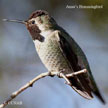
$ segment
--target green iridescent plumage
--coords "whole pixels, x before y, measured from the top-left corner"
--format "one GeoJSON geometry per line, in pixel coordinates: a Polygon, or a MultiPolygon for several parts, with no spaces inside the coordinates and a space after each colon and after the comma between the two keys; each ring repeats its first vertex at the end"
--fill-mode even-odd
{"type": "Polygon", "coordinates": [[[92,93],[93,93],[104,103],[105,103],[97,87],[91,72],[87,59],[83,51],[82,50],[72,37],[63,29],[59,26],[58,25],[54,19],[45,11],[38,10],[38,11],[33,12],[33,13],[30,17],[27,23],[27,27],[32,37],[38,53],[40,58],[41,59],[43,63],[50,72],[52,72],[56,71],[61,72],[61,70],[66,70],[62,73],[65,73],[63,74],[75,72],[83,69],[87,69],[88,72],[85,74],[79,75],[73,78],[69,78],[69,79],[72,84],[72,88],[82,96],[88,99],[92,99],[93,98],[92,93]],[[41,41],[37,38],[33,38],[35,37],[39,37],[39,36],[44,38],[44,41],[41,41]],[[32,24],[28,24],[35,20],[35,24],[31,25],[32,24]],[[35,32],[35,33],[33,32],[37,30],[37,27],[39,32],[35,32]],[[33,29],[30,28],[34,27],[33,28],[33,29]]]}
{"type": "Polygon", "coordinates": [[[32,13],[28,20],[24,21],[20,21],[12,20],[9,21],[21,23],[25,24],[30,33],[36,48],[38,54],[43,63],[50,72],[55,72],[55,71],[59,73],[61,72],[65,74],[75,72],[83,69],[87,69],[87,73],[85,74],[81,74],[71,78],[69,78],[69,80],[72,84],[72,88],[78,93],[82,96],[88,99],[92,99],[93,98],[92,93],[94,93],[104,104],[105,102],[101,95],[95,82],[92,74],[86,57],[84,53],[80,47],[75,41],[64,29],[59,26],[56,22],[46,11],[39,10],[32,13]]]}

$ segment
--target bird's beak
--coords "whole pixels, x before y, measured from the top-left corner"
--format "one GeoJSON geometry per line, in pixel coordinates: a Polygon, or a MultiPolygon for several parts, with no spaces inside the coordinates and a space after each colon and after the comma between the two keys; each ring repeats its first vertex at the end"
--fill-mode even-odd
{"type": "Polygon", "coordinates": [[[23,24],[27,24],[27,21],[19,20],[15,20],[3,19],[3,21],[10,22],[20,23],[23,24]]]}

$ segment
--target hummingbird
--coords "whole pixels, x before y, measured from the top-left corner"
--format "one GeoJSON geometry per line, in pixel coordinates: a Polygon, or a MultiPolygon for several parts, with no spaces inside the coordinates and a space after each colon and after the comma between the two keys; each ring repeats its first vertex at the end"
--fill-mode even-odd
{"type": "Polygon", "coordinates": [[[105,104],[105,102],[96,84],[92,74],[91,71],[89,64],[85,55],[83,51],[73,38],[61,27],[59,26],[52,16],[50,16],[48,12],[43,10],[38,10],[34,12],[33,12],[28,19],[24,21],[20,20],[11,20],[5,19],[5,21],[15,22],[25,24],[25,25],[28,30],[30,34],[36,49],[39,56],[41,60],[49,72],[58,72],[58,73],[62,72],[63,74],[67,74],[72,73],[85,69],[87,70],[87,73],[78,75],[74,77],[68,79],[71,83],[72,84],[71,87],[79,94],[83,97],[90,100],[91,99],[93,98],[93,94],[94,94],[99,98],[101,102],[105,104]]]}

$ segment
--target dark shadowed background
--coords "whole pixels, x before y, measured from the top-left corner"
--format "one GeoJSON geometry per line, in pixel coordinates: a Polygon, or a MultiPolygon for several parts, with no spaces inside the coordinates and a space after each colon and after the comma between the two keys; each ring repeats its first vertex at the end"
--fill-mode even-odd
{"type": "MultiPolygon", "coordinates": [[[[41,62],[35,50],[35,48],[31,38],[25,26],[20,24],[3,22],[2,19],[4,18],[13,19],[17,19],[26,20],[32,12],[38,9],[43,9],[49,12],[61,26],[75,39],[84,51],[89,61],[92,72],[100,90],[108,103],[108,13],[108,1],[102,0],[81,0],[77,1],[73,0],[69,0],[65,1],[61,0],[38,0],[40,1],[34,0],[0,0],[0,104],[14,91],[18,89],[27,82],[39,74],[47,71],[43,64],[41,62]],[[67,5],[80,5],[103,5],[103,9],[80,9],[76,8],[72,9],[66,8],[67,5]]],[[[92,100],[87,100],[78,95],[77,93],[68,86],[64,84],[64,80],[58,79],[57,77],[51,78],[52,77],[47,77],[36,82],[33,87],[28,89],[21,94],[13,101],[16,102],[18,105],[13,104],[8,106],[7,108],[65,108],[108,108],[108,104],[107,103],[104,107],[96,97],[92,100]],[[23,102],[21,105],[17,103],[23,102]]]]}

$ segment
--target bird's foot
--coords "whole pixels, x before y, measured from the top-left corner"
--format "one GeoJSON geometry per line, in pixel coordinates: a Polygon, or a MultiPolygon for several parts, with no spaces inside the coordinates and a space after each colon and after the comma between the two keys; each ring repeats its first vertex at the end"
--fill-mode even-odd
{"type": "Polygon", "coordinates": [[[65,71],[65,69],[60,69],[58,73],[57,71],[57,75],[60,79],[65,71]]]}
{"type": "Polygon", "coordinates": [[[51,71],[48,71],[48,76],[54,77],[56,75],[53,75],[51,71]]]}

